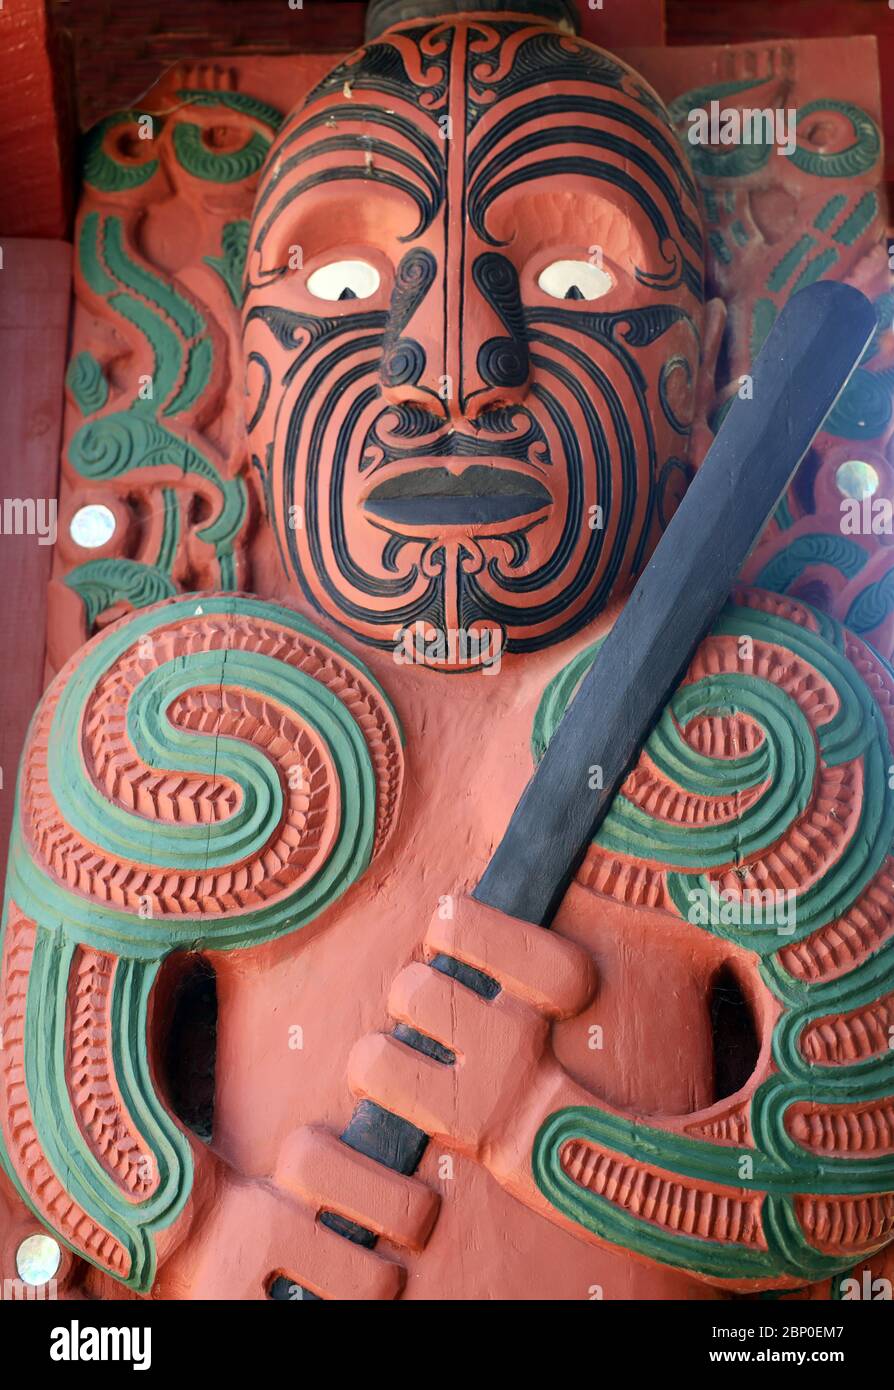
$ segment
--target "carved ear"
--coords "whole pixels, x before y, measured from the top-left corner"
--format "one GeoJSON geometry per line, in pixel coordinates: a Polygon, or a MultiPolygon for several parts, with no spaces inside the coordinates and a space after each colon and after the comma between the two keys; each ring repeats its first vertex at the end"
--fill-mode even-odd
{"type": "Polygon", "coordinates": [[[716,375],[718,359],[727,321],[727,310],[725,302],[718,297],[708,301],[705,308],[702,355],[696,393],[694,420],[691,438],[691,461],[694,467],[699,467],[713,439],[713,435],[708,422],[716,397],[716,375]]]}

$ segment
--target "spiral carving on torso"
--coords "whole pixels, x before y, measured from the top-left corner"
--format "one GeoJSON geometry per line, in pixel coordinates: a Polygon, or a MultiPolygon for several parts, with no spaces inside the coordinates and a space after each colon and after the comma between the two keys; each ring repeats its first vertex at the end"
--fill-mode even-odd
{"type": "MultiPolygon", "coordinates": [[[[894,895],[892,891],[894,674],[875,652],[823,614],[784,598],[749,589],[730,604],[695,656],[589,849],[578,882],[635,909],[658,907],[753,954],[773,1034],[755,1073],[740,1091],[695,1116],[629,1119],[600,1106],[556,1113],[543,1125],[533,1157],[538,1183],[556,1207],[606,1239],[714,1279],[788,1286],[840,1272],[894,1238],[894,1059],[888,1031],[894,987],[894,895]]],[[[593,651],[556,678],[542,701],[535,730],[535,751],[543,749],[593,651]]]]}

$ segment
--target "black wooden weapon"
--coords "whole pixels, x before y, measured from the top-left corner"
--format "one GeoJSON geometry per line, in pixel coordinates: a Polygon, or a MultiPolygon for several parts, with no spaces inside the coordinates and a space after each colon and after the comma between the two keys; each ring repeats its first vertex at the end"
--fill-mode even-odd
{"type": "MultiPolygon", "coordinates": [[[[839,282],[820,281],[794,295],[778,316],[752,368],[752,390],[747,398],[736,397],[699,471],[559,725],[472,897],[528,923],[548,927],[573,875],[613,799],[697,647],[717,618],[745,561],[825,419],[860,359],[877,324],[871,303],[858,291],[839,282]],[[589,781],[592,767],[602,768],[601,788],[593,791],[589,781]]],[[[416,1125],[363,1099],[341,1137],[349,1146],[406,1175],[414,1173],[429,1139],[416,1125]]],[[[430,964],[485,997],[494,998],[500,987],[490,976],[441,954],[430,964]]],[[[401,1023],[393,1032],[399,1040],[448,1065],[455,1060],[450,1050],[401,1023]]],[[[319,1218],[332,1230],[369,1248],[376,1243],[374,1232],[326,1211],[319,1218]]],[[[287,1296],[282,1278],[269,1291],[274,1298],[287,1296]]]]}

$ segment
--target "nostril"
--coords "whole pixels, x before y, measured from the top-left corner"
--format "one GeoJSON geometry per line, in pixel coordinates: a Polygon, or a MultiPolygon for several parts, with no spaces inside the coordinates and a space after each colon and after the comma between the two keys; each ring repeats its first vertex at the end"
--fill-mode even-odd
{"type": "Polygon", "coordinates": [[[736,974],[728,964],[724,964],[715,973],[710,983],[708,1000],[714,1064],[713,1102],[720,1101],[740,1090],[754,1072],[760,1052],[760,1041],[750,1005],[736,974]]]}

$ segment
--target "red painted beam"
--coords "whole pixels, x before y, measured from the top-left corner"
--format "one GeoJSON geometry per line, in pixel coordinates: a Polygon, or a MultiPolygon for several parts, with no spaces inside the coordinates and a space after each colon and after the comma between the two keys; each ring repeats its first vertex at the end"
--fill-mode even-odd
{"type": "MultiPolygon", "coordinates": [[[[74,44],[80,120],[85,127],[112,110],[129,106],[174,62],[211,60],[232,56],[351,51],[362,43],[366,0],[306,0],[302,9],[291,9],[285,0],[191,0],[129,0],[128,4],[111,5],[107,0],[48,0],[56,28],[70,32],[74,44]]],[[[663,0],[603,0],[602,9],[586,0],[579,0],[583,35],[607,48],[663,43],[663,0]]]]}
{"type": "Polygon", "coordinates": [[[30,718],[42,692],[44,680],[46,600],[53,548],[41,535],[52,515],[45,506],[57,497],[71,286],[71,246],[61,241],[15,239],[1,238],[2,264],[0,271],[0,422],[0,590],[0,713],[0,877],[4,869],[14,800],[16,771],[30,718]]]}
{"type": "Polygon", "coordinates": [[[0,9],[0,186],[4,192],[0,205],[0,236],[64,237],[68,231],[72,205],[73,92],[64,45],[51,31],[43,0],[4,0],[0,9]]]}
{"type": "Polygon", "coordinates": [[[590,4],[590,0],[577,0],[581,18],[581,33],[585,38],[608,49],[635,46],[657,46],[665,43],[665,0],[601,0],[601,5],[590,4]]]}

